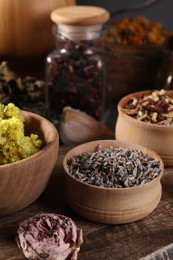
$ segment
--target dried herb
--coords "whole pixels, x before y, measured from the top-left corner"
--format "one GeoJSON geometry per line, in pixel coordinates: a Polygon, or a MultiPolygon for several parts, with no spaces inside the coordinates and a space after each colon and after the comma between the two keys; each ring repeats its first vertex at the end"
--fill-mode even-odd
{"type": "Polygon", "coordinates": [[[67,163],[69,172],[73,176],[83,182],[93,185],[109,188],[120,188],[131,187],[145,184],[145,183],[149,182],[158,176],[160,172],[160,167],[159,169],[160,162],[144,154],[143,152],[131,149],[119,147],[115,148],[111,147],[107,148],[102,148],[98,146],[96,152],[86,152],[77,156],[70,158],[67,163]]]}
{"type": "Polygon", "coordinates": [[[47,82],[48,98],[49,108],[51,112],[51,116],[55,121],[58,120],[65,106],[70,106],[85,112],[96,119],[100,119],[102,113],[103,97],[104,93],[103,84],[103,79],[104,73],[102,60],[99,54],[92,49],[91,42],[84,41],[84,44],[68,41],[70,40],[65,40],[64,47],[59,50],[55,51],[53,54],[48,56],[47,61],[47,82]]]}
{"type": "Polygon", "coordinates": [[[137,45],[152,44],[161,45],[166,42],[167,36],[165,30],[161,24],[162,23],[154,22],[150,21],[150,20],[142,15],[139,15],[139,16],[132,18],[125,17],[125,18],[112,22],[108,27],[107,33],[105,37],[105,43],[121,44],[126,45],[137,45]]]}
{"type": "Polygon", "coordinates": [[[138,98],[134,96],[134,97],[130,98],[128,102],[122,110],[130,116],[138,120],[148,123],[156,124],[161,125],[172,126],[173,124],[173,91],[167,91],[163,89],[161,90],[155,90],[150,93],[152,94],[147,94],[142,97],[138,98]]]}
{"type": "Polygon", "coordinates": [[[16,76],[8,78],[6,75],[7,75],[9,69],[6,62],[2,62],[0,66],[0,101],[1,103],[6,105],[9,103],[13,103],[21,109],[25,110],[29,110],[40,114],[44,114],[45,98],[45,82],[36,78],[36,77],[27,76],[23,78],[17,77],[16,79],[16,76]]]}

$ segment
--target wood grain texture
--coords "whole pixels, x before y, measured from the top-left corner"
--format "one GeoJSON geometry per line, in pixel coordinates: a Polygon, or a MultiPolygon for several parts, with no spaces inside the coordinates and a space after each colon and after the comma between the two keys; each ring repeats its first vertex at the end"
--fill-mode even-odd
{"type": "Polygon", "coordinates": [[[86,26],[92,25],[101,24],[105,22],[109,19],[110,15],[108,11],[105,9],[101,7],[91,6],[71,6],[69,7],[61,8],[53,11],[51,14],[51,19],[56,23],[69,25],[86,26]]]}
{"type": "Polygon", "coordinates": [[[64,184],[62,162],[64,155],[70,148],[61,147],[60,150],[59,158],[48,185],[42,196],[34,203],[30,206],[19,212],[5,217],[0,217],[0,260],[24,260],[24,258],[17,246],[15,241],[15,237],[19,222],[39,212],[53,212],[63,214],[73,218],[73,219],[79,227],[83,229],[84,238],[84,242],[79,253],[78,260],[99,260],[103,259],[110,260],[122,260],[126,259],[131,260],[138,260],[166,245],[172,243],[173,223],[173,209],[172,211],[173,203],[173,168],[166,168],[162,180],[163,191],[162,198],[157,208],[149,215],[143,219],[129,224],[117,225],[101,224],[86,220],[86,219],[76,214],[66,205],[64,197],[64,184]]]}
{"type": "Polygon", "coordinates": [[[28,1],[18,0],[0,0],[0,22],[1,26],[0,35],[0,56],[27,56],[42,55],[49,52],[54,46],[54,38],[52,34],[52,26],[53,24],[50,19],[50,15],[51,11],[57,8],[69,5],[75,4],[75,0],[32,0],[28,1]]]}

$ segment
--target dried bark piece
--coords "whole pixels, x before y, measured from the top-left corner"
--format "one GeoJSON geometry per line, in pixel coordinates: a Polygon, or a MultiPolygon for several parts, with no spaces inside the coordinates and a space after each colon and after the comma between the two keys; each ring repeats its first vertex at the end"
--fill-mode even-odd
{"type": "Polygon", "coordinates": [[[123,112],[129,115],[133,115],[137,114],[139,110],[137,106],[136,108],[132,109],[128,109],[124,108],[122,110],[123,112]]]}
{"type": "Polygon", "coordinates": [[[169,118],[172,118],[173,116],[173,111],[171,111],[167,113],[163,113],[162,116],[169,118]]]}
{"type": "Polygon", "coordinates": [[[173,98],[167,95],[166,97],[171,104],[173,104],[173,98]]]}

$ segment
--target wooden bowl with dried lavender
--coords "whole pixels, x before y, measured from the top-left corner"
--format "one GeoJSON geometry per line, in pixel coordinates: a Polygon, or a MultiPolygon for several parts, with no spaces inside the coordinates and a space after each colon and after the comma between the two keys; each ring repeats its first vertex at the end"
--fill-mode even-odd
{"type": "Polygon", "coordinates": [[[160,155],[163,161],[165,166],[172,166],[173,164],[173,102],[173,91],[167,91],[163,89],[159,90],[153,90],[143,91],[132,93],[126,96],[119,101],[118,106],[118,118],[116,123],[115,132],[116,139],[121,141],[121,140],[139,144],[147,147],[153,150],[160,155]]]}
{"type": "Polygon", "coordinates": [[[65,156],[63,162],[65,178],[65,196],[67,204],[76,212],[80,215],[90,220],[101,223],[116,224],[132,222],[143,218],[152,212],[157,206],[160,200],[162,192],[160,180],[162,176],[164,167],[163,163],[159,155],[147,148],[137,145],[115,140],[99,140],[82,144],[70,150],[65,156]]]}

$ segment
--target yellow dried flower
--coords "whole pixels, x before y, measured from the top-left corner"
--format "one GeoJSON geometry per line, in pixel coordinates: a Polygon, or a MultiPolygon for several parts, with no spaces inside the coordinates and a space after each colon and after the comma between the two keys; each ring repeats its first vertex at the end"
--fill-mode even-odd
{"type": "Polygon", "coordinates": [[[20,109],[13,104],[14,103],[10,103],[6,106],[0,103],[0,164],[5,164],[21,160],[21,159],[26,158],[31,155],[39,151],[42,145],[42,140],[38,139],[38,135],[34,134],[32,134],[29,136],[25,136],[24,129],[24,118],[20,113],[20,109]]]}

